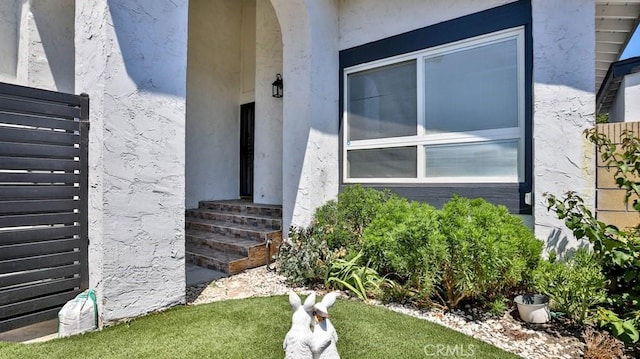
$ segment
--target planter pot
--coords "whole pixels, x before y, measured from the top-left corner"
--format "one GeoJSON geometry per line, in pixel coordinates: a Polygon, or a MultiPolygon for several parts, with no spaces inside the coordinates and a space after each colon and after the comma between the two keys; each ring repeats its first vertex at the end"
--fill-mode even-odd
{"type": "Polygon", "coordinates": [[[548,322],[550,318],[549,305],[549,299],[547,296],[538,294],[526,294],[517,296],[514,300],[517,306],[520,317],[523,321],[531,323],[544,323],[548,322]]]}

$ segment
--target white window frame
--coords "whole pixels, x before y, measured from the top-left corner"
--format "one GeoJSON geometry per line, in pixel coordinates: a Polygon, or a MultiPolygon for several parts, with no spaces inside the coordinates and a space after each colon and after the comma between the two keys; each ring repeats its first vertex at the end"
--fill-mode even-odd
{"type": "Polygon", "coordinates": [[[343,183],[518,183],[524,181],[525,153],[525,54],[524,26],[517,27],[413,52],[357,65],[343,69],[343,153],[343,183]],[[425,135],[424,62],[425,58],[451,53],[503,41],[516,38],[517,56],[518,109],[518,127],[462,132],[425,135]],[[348,86],[348,75],[359,72],[410,60],[415,60],[417,68],[416,74],[417,88],[417,135],[374,139],[349,141],[348,110],[349,99],[348,86]],[[502,140],[518,140],[518,163],[517,176],[483,177],[425,177],[425,145],[476,143],[495,141],[502,140]],[[348,178],[348,169],[347,152],[351,150],[377,149],[416,146],[417,154],[417,178],[348,178]]]}

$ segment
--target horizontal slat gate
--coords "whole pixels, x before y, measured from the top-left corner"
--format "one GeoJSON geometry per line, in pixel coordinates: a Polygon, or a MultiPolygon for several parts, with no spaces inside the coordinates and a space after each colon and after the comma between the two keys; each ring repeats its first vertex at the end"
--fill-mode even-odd
{"type": "Polygon", "coordinates": [[[78,96],[0,83],[0,332],[55,318],[62,305],[88,287],[87,237],[88,181],[88,96],[78,96]]]}

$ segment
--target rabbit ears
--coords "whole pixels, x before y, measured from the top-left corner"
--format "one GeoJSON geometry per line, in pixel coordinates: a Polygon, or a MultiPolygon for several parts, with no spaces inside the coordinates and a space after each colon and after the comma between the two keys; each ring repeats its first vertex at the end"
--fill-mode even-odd
{"type": "Polygon", "coordinates": [[[323,297],[322,301],[314,305],[313,307],[318,313],[320,315],[324,317],[328,317],[329,316],[328,312],[328,308],[332,306],[335,302],[337,297],[338,292],[332,292],[327,294],[323,297]]]}
{"type": "MultiPolygon", "coordinates": [[[[289,302],[291,306],[293,311],[297,310],[302,304],[300,297],[294,292],[292,290],[289,294],[289,302]]],[[[303,306],[304,310],[306,311],[310,311],[313,306],[314,306],[316,298],[316,296],[315,292],[312,292],[305,300],[303,306]]]]}

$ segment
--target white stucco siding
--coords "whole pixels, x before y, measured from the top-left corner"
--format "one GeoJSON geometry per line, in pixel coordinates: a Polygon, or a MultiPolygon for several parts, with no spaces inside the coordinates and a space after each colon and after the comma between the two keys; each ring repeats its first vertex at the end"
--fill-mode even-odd
{"type": "Polygon", "coordinates": [[[190,0],[189,5],[189,48],[187,86],[187,124],[186,203],[187,207],[196,207],[199,200],[238,198],[239,193],[239,117],[241,86],[241,38],[242,1],[207,0],[190,0]]]}
{"type": "Polygon", "coordinates": [[[609,122],[625,122],[625,98],[624,83],[624,79],[621,84],[611,107],[609,111],[609,122]]]}
{"type": "Polygon", "coordinates": [[[625,76],[623,83],[620,89],[624,89],[625,102],[624,109],[625,113],[624,118],[624,122],[640,122],[640,72],[634,73],[625,76]]]}
{"type": "Polygon", "coordinates": [[[0,56],[0,82],[16,82],[18,57],[18,38],[20,19],[20,13],[22,6],[18,0],[6,0],[0,2],[0,48],[2,52],[2,56],[0,56]]]}
{"type": "Polygon", "coordinates": [[[533,0],[532,5],[534,66],[533,71],[534,93],[533,141],[534,169],[533,185],[535,234],[538,238],[547,241],[547,249],[561,250],[577,245],[571,234],[553,212],[547,211],[543,193],[548,192],[559,196],[568,190],[576,191],[583,197],[589,207],[593,209],[594,197],[594,159],[593,150],[582,134],[583,130],[591,127],[594,121],[595,101],[594,87],[595,79],[595,30],[594,26],[595,4],[593,0],[576,0],[557,2],[533,0]]]}
{"type": "Polygon", "coordinates": [[[336,72],[338,68],[338,1],[271,0],[281,26],[283,46],[283,77],[284,83],[283,116],[283,224],[285,229],[291,225],[304,226],[308,225],[316,208],[337,195],[338,187],[338,77],[336,72]]]}
{"type": "Polygon", "coordinates": [[[90,2],[79,2],[76,19],[76,90],[90,95],[90,164],[89,254],[90,286],[97,289],[101,320],[109,322],[184,303],[185,296],[184,225],[184,161],[187,29],[188,0],[168,2],[160,6],[155,1],[102,0],[90,2]]]}
{"type": "Polygon", "coordinates": [[[35,87],[70,93],[74,92],[75,67],[74,54],[74,30],[75,0],[60,0],[56,1],[30,1],[28,17],[28,42],[29,50],[28,63],[28,85],[35,87]]]}
{"type": "Polygon", "coordinates": [[[269,0],[256,0],[256,49],[255,90],[255,134],[254,175],[254,203],[282,204],[282,170],[283,143],[282,108],[284,99],[273,98],[271,90],[275,75],[283,72],[282,57],[282,37],[278,20],[269,0]]]}
{"type": "Polygon", "coordinates": [[[339,29],[340,42],[339,46],[340,50],[346,49],[413,30],[421,28],[509,3],[516,0],[484,0],[480,1],[456,0],[407,0],[399,1],[377,0],[340,0],[339,29]]]}
{"type": "Polygon", "coordinates": [[[0,61],[0,81],[70,93],[74,93],[74,28],[75,0],[41,1],[27,1],[11,0],[0,2],[0,47],[2,54],[0,61]]]}

